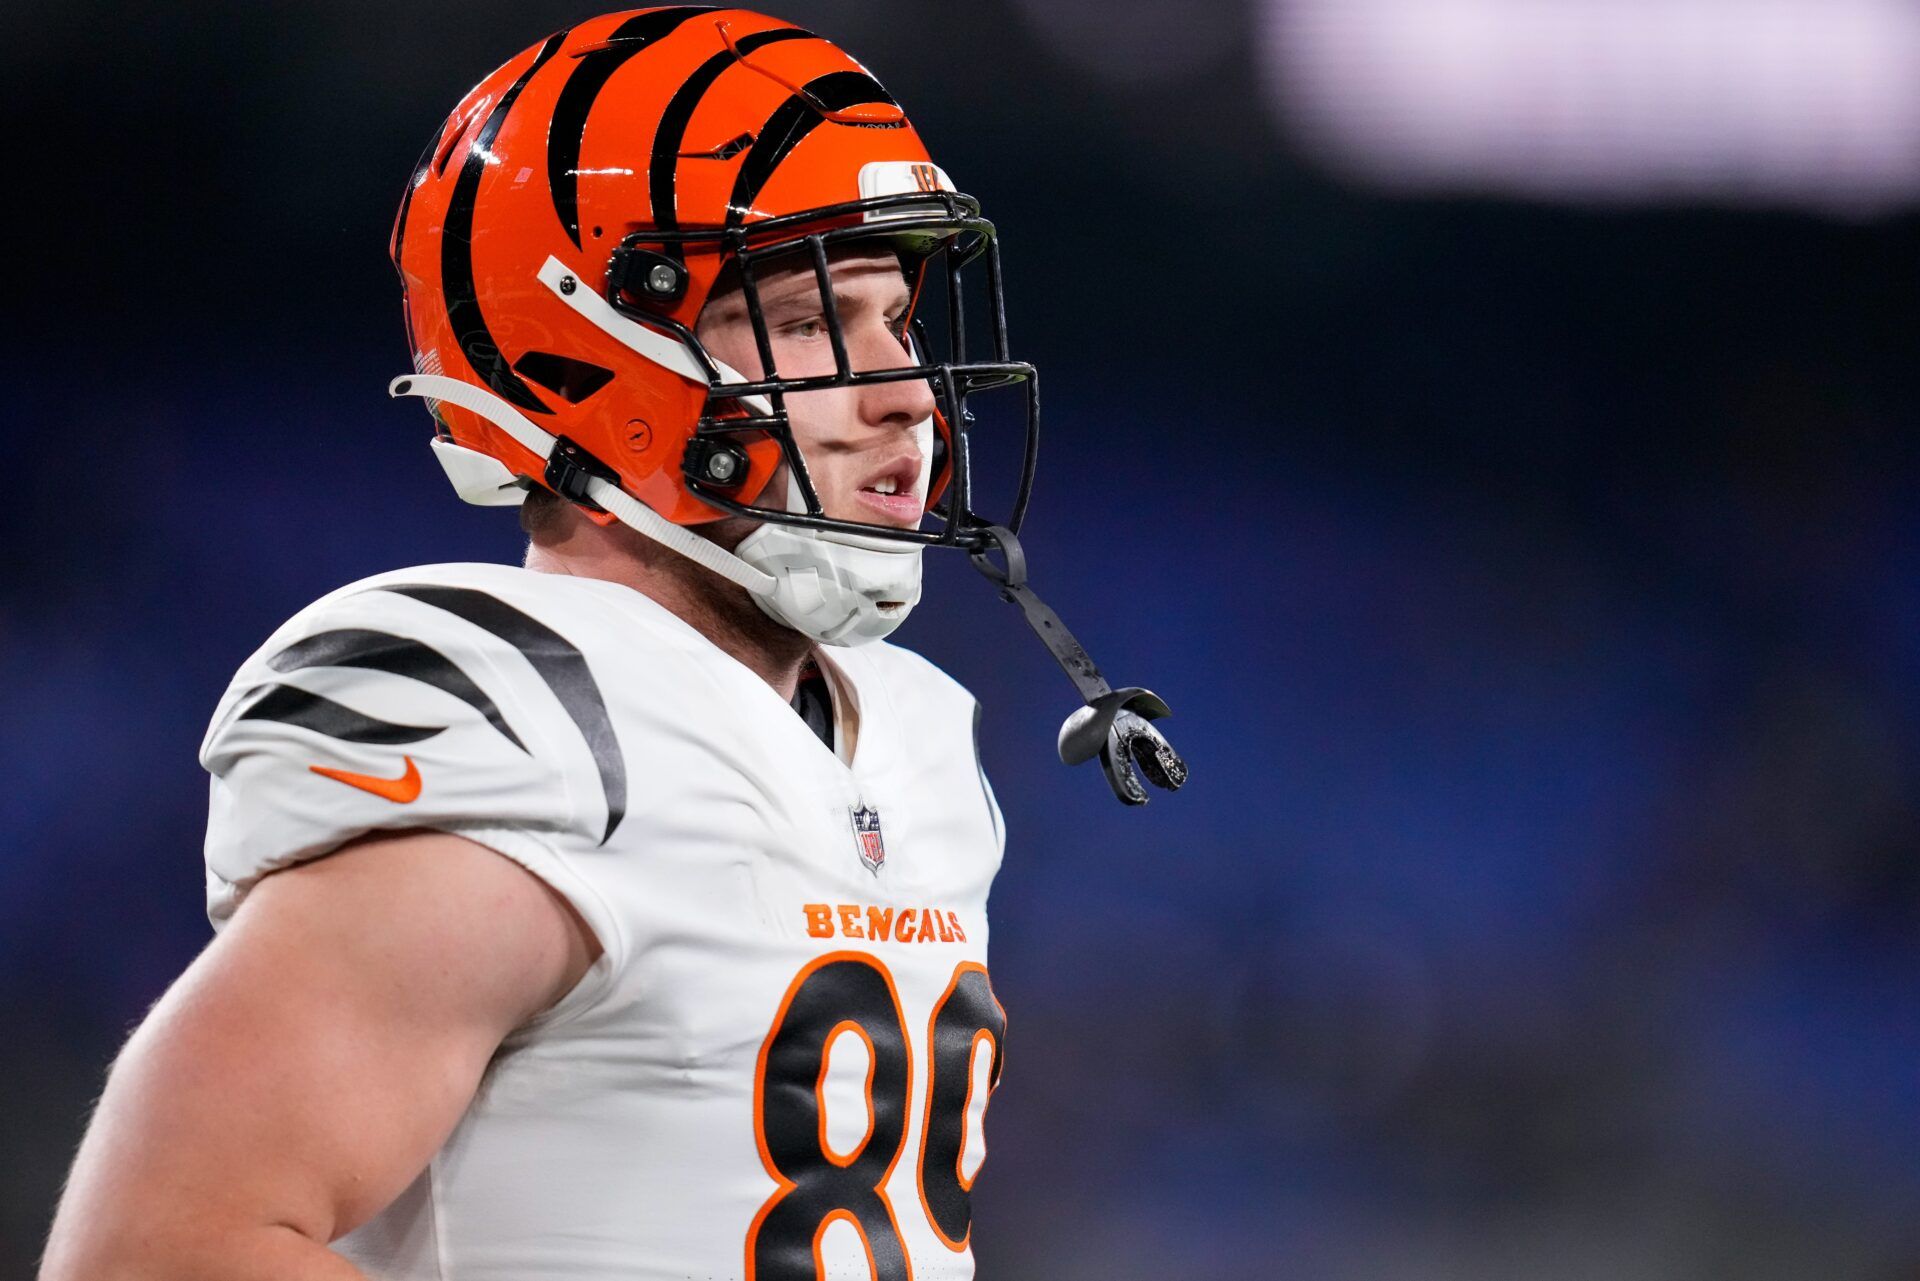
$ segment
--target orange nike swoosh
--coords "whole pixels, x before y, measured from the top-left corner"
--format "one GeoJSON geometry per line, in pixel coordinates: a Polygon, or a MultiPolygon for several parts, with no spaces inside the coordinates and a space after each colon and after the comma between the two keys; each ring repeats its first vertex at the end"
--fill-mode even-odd
{"type": "Polygon", "coordinates": [[[423,780],[411,756],[404,757],[406,768],[402,775],[392,779],[315,765],[309,767],[312,772],[373,794],[399,804],[411,803],[421,794],[423,780]]]}

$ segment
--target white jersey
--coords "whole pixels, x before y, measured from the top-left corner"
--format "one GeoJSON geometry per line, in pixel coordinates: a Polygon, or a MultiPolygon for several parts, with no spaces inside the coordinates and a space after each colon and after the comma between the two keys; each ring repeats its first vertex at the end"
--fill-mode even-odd
{"type": "Polygon", "coordinates": [[[239,670],[201,750],[213,784],[206,852],[211,920],[221,928],[259,879],[374,829],[435,828],[460,834],[514,860],[566,897],[605,949],[578,987],[503,1043],[462,1121],[411,1189],[335,1247],[379,1281],[525,1281],[529,1278],[939,1281],[971,1276],[969,1191],[983,1154],[982,1117],[1000,1069],[1005,1020],[987,980],[985,904],[1004,847],[1000,815],[977,762],[974,699],[925,660],[884,643],[829,653],[837,704],[858,706],[856,753],[844,763],[765,682],[646,596],[616,584],[497,565],[443,565],[384,574],[333,593],[294,617],[239,670]]]}

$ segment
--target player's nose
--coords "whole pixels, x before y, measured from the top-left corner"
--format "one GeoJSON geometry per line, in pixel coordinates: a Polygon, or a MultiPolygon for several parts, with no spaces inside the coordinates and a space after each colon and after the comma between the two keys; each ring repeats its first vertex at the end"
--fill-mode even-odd
{"type": "MultiPolygon", "coordinates": [[[[914,377],[864,384],[859,389],[861,418],[872,425],[915,426],[930,417],[936,406],[931,387],[925,378],[914,377]]],[[[860,371],[904,369],[917,363],[905,343],[888,327],[882,324],[874,327],[878,331],[863,333],[862,352],[849,354],[854,368],[860,371]]]]}

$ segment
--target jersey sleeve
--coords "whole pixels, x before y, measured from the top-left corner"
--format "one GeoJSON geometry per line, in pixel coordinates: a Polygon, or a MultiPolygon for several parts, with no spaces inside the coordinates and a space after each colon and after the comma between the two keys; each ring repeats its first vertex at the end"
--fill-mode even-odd
{"type": "Polygon", "coordinates": [[[384,830],[435,829],[457,833],[511,858],[551,886],[576,909],[616,963],[619,931],[590,880],[575,869],[610,829],[612,799],[596,784],[592,759],[576,759],[585,749],[543,663],[565,646],[559,635],[525,614],[515,617],[552,641],[540,649],[502,625],[448,608],[429,591],[347,590],[302,611],[243,664],[221,702],[202,746],[201,762],[212,778],[205,852],[209,916],[218,930],[262,876],[329,853],[360,835],[384,830]],[[556,732],[556,716],[571,733],[556,732]]]}

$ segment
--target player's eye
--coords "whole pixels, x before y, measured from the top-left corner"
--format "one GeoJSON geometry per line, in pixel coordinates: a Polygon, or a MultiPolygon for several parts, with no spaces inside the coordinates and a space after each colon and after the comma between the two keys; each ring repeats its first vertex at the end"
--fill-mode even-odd
{"type": "Polygon", "coordinates": [[[781,327],[781,332],[786,335],[802,339],[814,339],[826,334],[826,326],[823,318],[815,316],[792,321],[781,327]]]}

